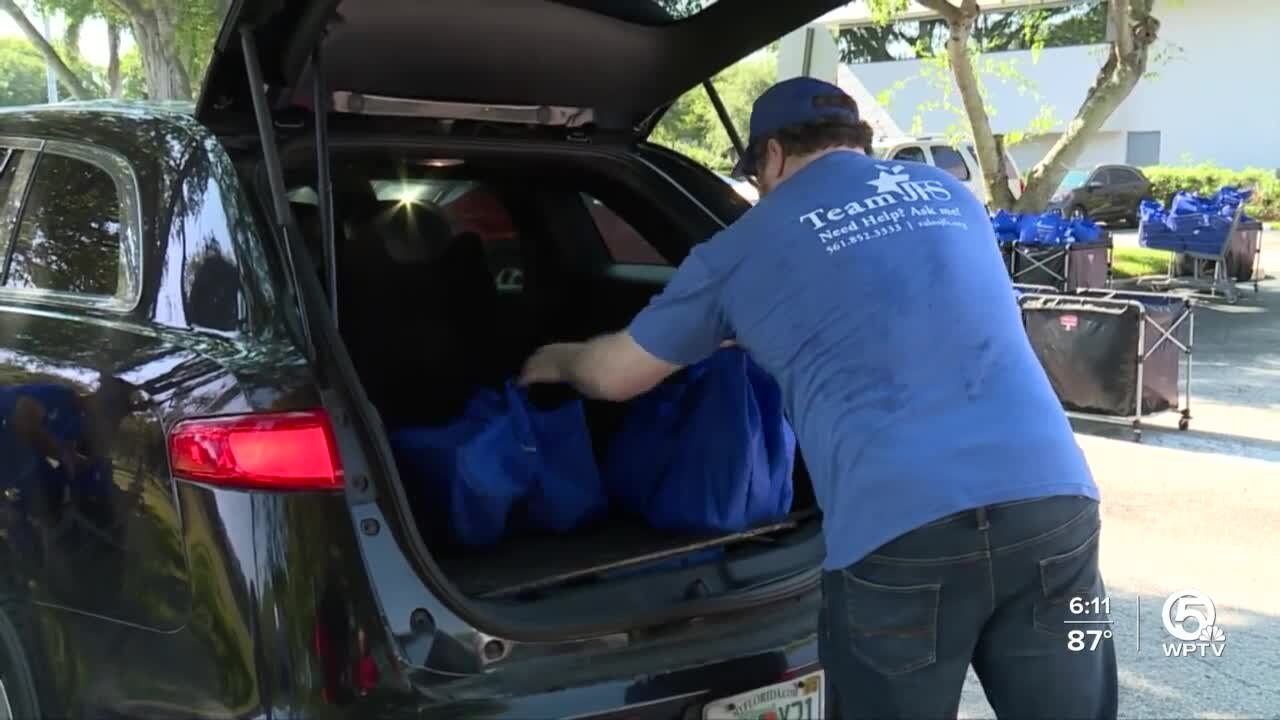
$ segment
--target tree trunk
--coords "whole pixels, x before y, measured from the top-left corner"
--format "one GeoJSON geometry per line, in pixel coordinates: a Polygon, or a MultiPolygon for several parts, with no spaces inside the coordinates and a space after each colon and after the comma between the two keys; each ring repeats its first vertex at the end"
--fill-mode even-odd
{"type": "Polygon", "coordinates": [[[121,27],[114,22],[108,22],[107,30],[108,34],[108,60],[107,75],[110,97],[117,99],[121,98],[123,93],[120,58],[121,27]]]}
{"type": "Polygon", "coordinates": [[[921,0],[920,4],[940,14],[947,21],[949,36],[946,47],[953,74],[969,123],[989,205],[993,209],[1011,209],[1015,202],[1009,187],[1003,161],[1003,154],[995,138],[982,96],[969,52],[969,42],[979,10],[976,0],[963,0],[958,7],[947,0],[921,0]]]}
{"type": "Polygon", "coordinates": [[[57,51],[31,22],[14,0],[0,0],[0,12],[4,12],[12,18],[24,35],[38,50],[52,69],[58,80],[74,99],[83,100],[90,98],[90,94],[85,85],[63,60],[57,51]]]}
{"type": "Polygon", "coordinates": [[[63,39],[63,53],[66,61],[74,63],[80,60],[79,43],[84,20],[83,17],[69,16],[65,18],[65,25],[63,39]]]}
{"type": "Polygon", "coordinates": [[[129,17],[131,29],[141,57],[148,98],[152,100],[188,100],[192,94],[191,82],[177,50],[175,38],[176,28],[175,5],[165,2],[155,3],[153,7],[143,7],[135,0],[116,0],[115,4],[129,17]]]}
{"type": "Polygon", "coordinates": [[[1070,168],[1076,163],[1083,152],[1086,140],[1099,129],[1126,98],[1146,71],[1149,49],[1159,33],[1159,21],[1151,16],[1152,0],[1112,0],[1111,5],[1117,36],[1108,56],[1075,116],[1043,159],[1028,173],[1026,190],[1017,204],[1018,211],[1042,211],[1070,168]]]}

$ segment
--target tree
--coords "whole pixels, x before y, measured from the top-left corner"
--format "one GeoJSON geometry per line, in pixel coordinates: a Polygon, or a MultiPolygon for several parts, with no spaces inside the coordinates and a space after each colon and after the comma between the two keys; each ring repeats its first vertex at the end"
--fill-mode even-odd
{"type": "MultiPolygon", "coordinates": [[[[1043,209],[1070,167],[1078,161],[1088,137],[1097,131],[1129,94],[1147,70],[1149,51],[1157,36],[1160,22],[1152,15],[1153,0],[1111,0],[1105,5],[1115,37],[1106,59],[1080,107],[1058,140],[1040,162],[1027,173],[1025,191],[1015,204],[1005,175],[1001,142],[992,131],[988,109],[984,102],[973,59],[983,48],[973,38],[980,11],[976,0],[915,0],[918,4],[938,14],[947,27],[946,57],[963,104],[991,204],[995,207],[1031,211],[1043,209]]],[[[906,9],[908,0],[868,0],[874,15],[884,23],[906,9]]]]}
{"type": "Polygon", "coordinates": [[[30,20],[15,0],[0,0],[0,11],[10,16],[28,40],[40,53],[59,81],[75,99],[88,99],[91,94],[79,77],[67,64],[54,46],[43,35],[30,20]]]}
{"type": "Polygon", "coordinates": [[[73,98],[84,99],[103,94],[119,97],[125,94],[127,85],[119,50],[122,31],[127,27],[137,47],[148,98],[158,100],[184,100],[192,98],[196,80],[203,77],[219,25],[226,10],[226,0],[34,0],[37,8],[46,13],[61,13],[65,20],[64,47],[62,52],[32,24],[16,0],[0,0],[0,11],[10,15],[32,44],[39,50],[73,98]],[[102,92],[75,71],[80,26],[90,17],[101,17],[107,22],[111,55],[102,92]]]}
{"type": "MultiPolygon", "coordinates": [[[[727,172],[736,161],[736,152],[708,95],[701,85],[690,90],[677,99],[655,128],[650,138],[652,142],[674,149],[714,170],[727,172]]],[[[777,53],[772,51],[765,51],[746,58],[731,66],[715,77],[712,82],[736,128],[741,133],[747,128],[752,104],[756,98],[777,79],[777,53]]]]}
{"type": "Polygon", "coordinates": [[[44,103],[47,96],[45,63],[40,53],[25,40],[16,38],[0,38],[0,106],[14,106],[44,103]]]}

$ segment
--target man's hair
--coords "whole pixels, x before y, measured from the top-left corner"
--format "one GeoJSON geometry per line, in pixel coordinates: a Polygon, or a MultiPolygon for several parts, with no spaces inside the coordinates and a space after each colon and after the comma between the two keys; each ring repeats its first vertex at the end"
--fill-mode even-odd
{"type": "MultiPolygon", "coordinates": [[[[757,139],[754,149],[758,164],[764,161],[764,148],[769,140],[778,140],[786,156],[803,156],[831,148],[844,147],[861,149],[871,155],[874,132],[869,124],[861,120],[851,122],[837,114],[819,120],[786,126],[769,135],[757,139]]],[[[814,96],[813,103],[815,108],[842,108],[858,114],[857,103],[843,92],[814,96]]]]}

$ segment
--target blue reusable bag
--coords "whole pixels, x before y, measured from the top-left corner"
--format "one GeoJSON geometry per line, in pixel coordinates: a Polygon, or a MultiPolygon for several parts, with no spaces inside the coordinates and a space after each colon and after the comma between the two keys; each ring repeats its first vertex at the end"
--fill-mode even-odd
{"type": "Polygon", "coordinates": [[[1087,218],[1069,220],[1067,233],[1070,241],[1086,243],[1096,242],[1101,238],[1102,230],[1095,222],[1087,218]]]}
{"type": "Polygon", "coordinates": [[[595,518],[605,508],[606,500],[594,455],[581,401],[575,400],[547,410],[531,404],[526,393],[509,382],[501,392],[485,389],[473,396],[460,419],[444,426],[404,428],[392,434],[391,443],[400,471],[424,494],[436,528],[446,528],[449,539],[468,546],[492,545],[517,526],[558,533],[568,532],[595,518]]]}
{"type": "Polygon", "coordinates": [[[736,532],[789,513],[793,496],[792,477],[795,453],[795,436],[783,413],[780,387],[740,349],[723,349],[680,375],[632,401],[621,427],[608,449],[603,476],[607,493],[620,509],[640,517],[657,530],[693,533],[736,532]]]}
{"type": "Polygon", "coordinates": [[[991,216],[992,226],[998,241],[1003,242],[1011,242],[1018,239],[1019,233],[1019,216],[1002,209],[999,209],[991,216]]]}

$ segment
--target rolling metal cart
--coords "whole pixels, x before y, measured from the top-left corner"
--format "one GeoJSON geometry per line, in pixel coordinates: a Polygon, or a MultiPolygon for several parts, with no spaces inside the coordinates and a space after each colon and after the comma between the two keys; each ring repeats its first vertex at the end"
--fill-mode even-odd
{"type": "Polygon", "coordinates": [[[1254,280],[1255,294],[1258,289],[1257,280],[1260,261],[1260,232],[1254,233],[1248,223],[1241,223],[1245,205],[1242,201],[1230,217],[1215,214],[1203,213],[1168,216],[1172,225],[1161,222],[1150,223],[1144,218],[1139,225],[1139,243],[1143,247],[1168,251],[1172,254],[1166,277],[1142,278],[1147,284],[1159,288],[1186,287],[1207,292],[1212,296],[1220,295],[1231,304],[1238,302],[1240,293],[1236,284],[1244,270],[1237,266],[1243,261],[1248,264],[1248,277],[1254,280]],[[1190,273],[1184,277],[1180,272],[1189,264],[1190,273]]]}
{"type": "Polygon", "coordinates": [[[1025,244],[1017,242],[1009,243],[1003,248],[1011,279],[1017,284],[1048,285],[1060,292],[1073,292],[1078,289],[1091,288],[1105,288],[1110,286],[1113,245],[1111,234],[1104,231],[1099,239],[1092,241],[1078,241],[1060,245],[1025,244]]]}
{"type": "MultiPolygon", "coordinates": [[[[1227,265],[1226,274],[1240,283],[1252,282],[1255,295],[1259,289],[1259,281],[1266,278],[1262,258],[1262,223],[1255,220],[1240,220],[1232,235],[1226,255],[1227,265]]],[[[1176,256],[1178,277],[1193,276],[1198,263],[1202,274],[1206,271],[1206,261],[1194,259],[1180,253],[1176,256]]]]}
{"type": "Polygon", "coordinates": [[[1193,302],[1189,298],[1163,293],[1085,289],[1073,294],[1024,294],[1018,299],[1029,339],[1066,411],[1074,416],[1130,421],[1135,440],[1141,441],[1143,418],[1166,412],[1179,413],[1178,429],[1187,430],[1191,419],[1191,385],[1194,330],[1193,302]]]}

